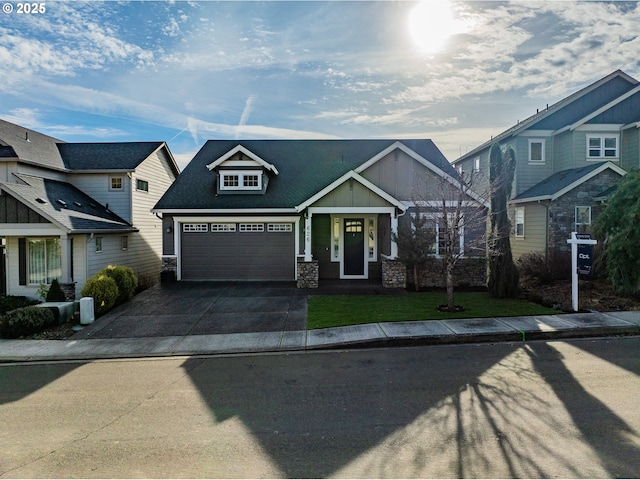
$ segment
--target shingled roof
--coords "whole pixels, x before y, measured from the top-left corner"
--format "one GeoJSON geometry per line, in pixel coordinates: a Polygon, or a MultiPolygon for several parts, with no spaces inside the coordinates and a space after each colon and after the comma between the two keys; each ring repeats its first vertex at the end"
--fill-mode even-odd
{"type": "Polygon", "coordinates": [[[522,203],[540,200],[554,200],[600,172],[606,169],[610,168],[621,175],[625,174],[624,170],[609,162],[598,162],[584,167],[569,169],[557,172],[512,199],[511,203],[522,203]]]}
{"type": "Polygon", "coordinates": [[[395,143],[400,142],[446,173],[455,177],[457,173],[437,147],[431,140],[375,140],[211,140],[205,144],[155,206],[154,210],[244,209],[292,209],[348,172],[355,169],[395,143]],[[216,174],[207,170],[207,165],[219,158],[240,144],[278,169],[279,175],[271,175],[266,193],[262,195],[240,194],[217,195],[215,185],[216,174]]]}
{"type": "Polygon", "coordinates": [[[13,159],[18,158],[23,162],[36,164],[59,170],[64,169],[65,167],[58,149],[58,144],[64,143],[62,141],[27,128],[0,119],[0,158],[9,158],[13,159]]]}
{"type": "Polygon", "coordinates": [[[58,145],[59,152],[67,169],[75,171],[92,171],[113,170],[132,171],[155,151],[162,146],[164,142],[117,142],[113,143],[62,143],[58,145]]]}
{"type": "Polygon", "coordinates": [[[26,175],[19,174],[15,175],[24,183],[2,183],[0,188],[48,220],[71,233],[128,232],[137,231],[137,229],[71,184],[64,182],[26,175]]]}

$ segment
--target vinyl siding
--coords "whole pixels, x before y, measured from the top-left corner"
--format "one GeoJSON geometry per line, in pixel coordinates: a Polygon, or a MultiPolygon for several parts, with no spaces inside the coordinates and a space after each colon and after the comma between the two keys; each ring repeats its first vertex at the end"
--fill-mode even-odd
{"type": "MultiPolygon", "coordinates": [[[[525,253],[534,252],[544,253],[546,240],[546,208],[543,204],[532,203],[518,206],[524,206],[525,210],[524,237],[516,237],[512,235],[510,239],[513,257],[516,259],[525,253]]],[[[512,205],[509,210],[509,215],[513,231],[515,227],[515,209],[512,205]]]]}
{"type": "Polygon", "coordinates": [[[132,182],[132,219],[134,225],[140,232],[132,235],[129,247],[130,252],[136,263],[130,266],[140,275],[158,276],[161,269],[163,230],[163,221],[150,211],[172,183],[175,178],[170,168],[168,159],[165,149],[160,149],[151,155],[139,165],[133,175],[132,182]],[[138,179],[148,182],[148,192],[140,191],[136,189],[138,179]]]}
{"type": "Polygon", "coordinates": [[[628,128],[621,133],[621,159],[620,166],[628,171],[635,169],[640,168],[640,129],[636,128],[628,128]]]}
{"type": "Polygon", "coordinates": [[[132,222],[131,193],[131,180],[125,173],[112,175],[107,173],[94,174],[80,173],[74,173],[67,178],[69,182],[102,204],[108,206],[110,210],[128,222],[132,222]],[[121,176],[123,179],[123,189],[119,191],[110,190],[110,178],[113,176],[121,176]]]}
{"type": "Polygon", "coordinates": [[[523,136],[515,138],[516,162],[515,184],[514,193],[517,194],[523,192],[545,179],[553,173],[553,163],[552,158],[553,144],[552,139],[544,136],[536,137],[523,136]],[[529,163],[529,141],[533,139],[543,139],[545,142],[545,163],[529,163]]]}
{"type": "Polygon", "coordinates": [[[575,167],[574,138],[574,132],[563,132],[563,133],[554,137],[553,154],[553,161],[554,171],[560,171],[575,167]]]}

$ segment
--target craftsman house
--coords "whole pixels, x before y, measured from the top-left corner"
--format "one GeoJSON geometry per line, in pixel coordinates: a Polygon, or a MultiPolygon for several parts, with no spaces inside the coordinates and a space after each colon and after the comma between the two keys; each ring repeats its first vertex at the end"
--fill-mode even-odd
{"type": "Polygon", "coordinates": [[[640,82],[618,70],[553,105],[549,106],[452,162],[458,171],[475,172],[487,184],[489,177],[489,150],[494,143],[514,148],[516,156],[516,170],[509,212],[512,226],[511,243],[514,258],[529,252],[539,252],[548,257],[570,249],[566,242],[572,232],[589,233],[610,190],[629,169],[640,167],[640,82]]]}
{"type": "MultiPolygon", "coordinates": [[[[175,272],[176,280],[297,280],[300,287],[315,287],[323,279],[367,279],[379,281],[387,286],[404,285],[406,268],[397,261],[398,250],[393,235],[403,217],[413,209],[417,195],[428,200],[429,188],[439,182],[456,183],[457,173],[431,140],[259,140],[241,141],[222,140],[207,142],[152,210],[163,217],[163,257],[165,272],[175,272]]],[[[480,274],[480,282],[484,285],[485,275],[480,274]]]]}
{"type": "Polygon", "coordinates": [[[105,143],[67,143],[0,119],[0,236],[2,240],[1,275],[3,293],[37,298],[39,286],[57,279],[65,289],[68,297],[78,296],[87,279],[109,264],[130,266],[140,278],[158,279],[161,267],[162,222],[150,210],[180,172],[165,142],[105,143]]]}

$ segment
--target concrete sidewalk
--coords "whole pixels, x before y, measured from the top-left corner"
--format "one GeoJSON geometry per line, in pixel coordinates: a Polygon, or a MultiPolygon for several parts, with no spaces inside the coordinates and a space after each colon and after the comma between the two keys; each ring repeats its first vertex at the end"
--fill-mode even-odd
{"type": "Polygon", "coordinates": [[[56,340],[0,340],[0,361],[28,361],[83,360],[240,353],[302,351],[322,349],[491,342],[525,342],[533,340],[640,334],[640,311],[626,311],[624,312],[563,314],[520,317],[485,318],[431,321],[390,322],[314,330],[287,330],[250,333],[156,336],[129,338],[103,338],[56,340]]]}

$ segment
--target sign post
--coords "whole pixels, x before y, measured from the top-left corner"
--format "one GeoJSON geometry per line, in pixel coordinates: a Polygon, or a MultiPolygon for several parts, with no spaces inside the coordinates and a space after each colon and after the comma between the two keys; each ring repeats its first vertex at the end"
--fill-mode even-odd
{"type": "Polygon", "coordinates": [[[572,307],[574,311],[578,311],[578,274],[584,274],[589,275],[592,273],[593,261],[593,245],[597,244],[597,240],[591,239],[590,234],[578,234],[572,231],[570,239],[566,241],[571,245],[572,269],[572,307]]]}

